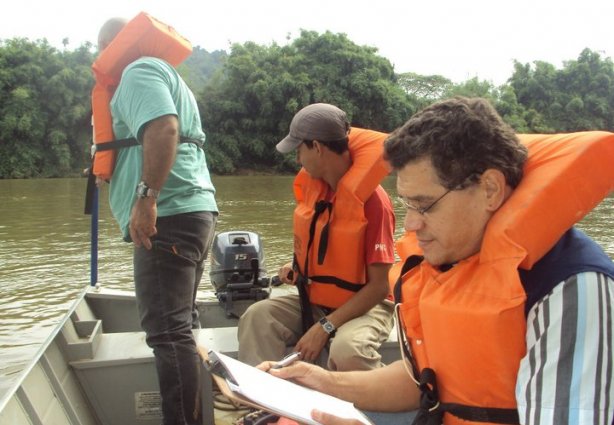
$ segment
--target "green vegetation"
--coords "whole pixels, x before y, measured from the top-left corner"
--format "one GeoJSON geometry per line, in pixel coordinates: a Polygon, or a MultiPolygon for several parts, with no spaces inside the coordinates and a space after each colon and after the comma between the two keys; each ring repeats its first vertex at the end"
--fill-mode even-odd
{"type": "MultiPolygon", "coordinates": [[[[347,111],[353,125],[389,132],[401,124],[416,110],[437,100],[456,95],[488,97],[507,122],[519,132],[567,132],[587,130],[614,130],[614,66],[610,58],[603,58],[596,52],[586,49],[560,69],[541,61],[530,64],[515,63],[514,71],[506,83],[500,86],[475,78],[457,84],[439,75],[426,76],[413,73],[396,74],[389,60],[378,55],[376,48],[357,45],[343,34],[302,31],[299,37],[283,46],[274,44],[263,46],[251,42],[231,45],[230,52],[221,51],[209,52],[197,46],[192,55],[179,67],[179,71],[193,90],[200,106],[203,125],[208,138],[207,151],[210,168],[214,173],[225,174],[248,171],[265,172],[291,172],[297,168],[292,155],[283,156],[275,152],[274,144],[286,134],[292,116],[302,107],[312,102],[330,102],[347,111]]],[[[73,51],[55,49],[44,40],[16,39],[0,40],[0,178],[55,177],[77,175],[88,166],[91,137],[90,114],[90,93],[93,83],[90,67],[95,57],[93,46],[88,43],[73,51]]]]}
{"type": "Polygon", "coordinates": [[[353,125],[386,131],[390,131],[404,122],[415,109],[416,102],[397,84],[393,68],[389,61],[377,55],[374,48],[357,46],[344,35],[327,32],[321,35],[314,32],[303,31],[298,39],[286,46],[261,46],[253,43],[235,44],[223,68],[212,78],[198,96],[204,127],[210,142],[209,164],[214,172],[229,173],[244,168],[284,171],[294,169],[295,165],[292,155],[285,157],[273,153],[275,143],[286,134],[293,115],[305,105],[316,102],[325,102],[335,104],[347,112],[353,125]]]}
{"type": "Polygon", "coordinates": [[[0,178],[52,177],[70,175],[87,166],[91,136],[91,120],[90,91],[93,84],[90,68],[93,58],[90,45],[85,45],[72,52],[56,50],[44,41],[34,43],[24,39],[11,39],[0,44],[0,178]]]}

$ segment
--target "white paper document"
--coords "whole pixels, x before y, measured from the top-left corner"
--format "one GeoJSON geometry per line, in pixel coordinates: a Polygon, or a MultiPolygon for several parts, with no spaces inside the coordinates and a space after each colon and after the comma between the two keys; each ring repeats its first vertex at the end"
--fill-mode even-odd
{"type": "Polygon", "coordinates": [[[311,419],[311,410],[316,409],[333,414],[340,417],[356,419],[367,425],[372,424],[364,415],[349,402],[337,398],[296,384],[292,382],[278,378],[223,354],[213,351],[235,382],[227,381],[229,387],[233,392],[237,393],[272,412],[305,423],[319,425],[319,423],[311,419]]]}

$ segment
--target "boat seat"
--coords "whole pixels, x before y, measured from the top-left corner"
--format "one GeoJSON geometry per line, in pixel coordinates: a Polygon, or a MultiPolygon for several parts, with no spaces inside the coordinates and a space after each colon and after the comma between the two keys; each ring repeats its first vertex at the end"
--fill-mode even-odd
{"type": "MultiPolygon", "coordinates": [[[[127,364],[153,361],[153,350],[145,343],[145,332],[135,332],[102,333],[99,337],[96,350],[91,358],[74,359],[70,364],[77,369],[86,369],[117,364],[127,364]]],[[[238,350],[237,333],[237,327],[228,327],[224,328],[205,328],[193,330],[197,344],[223,353],[236,358],[238,350]]]]}
{"type": "MultiPolygon", "coordinates": [[[[98,338],[97,345],[92,357],[72,360],[70,364],[77,369],[86,369],[98,367],[149,362],[153,362],[153,350],[146,345],[144,332],[120,332],[118,333],[101,333],[98,338]]],[[[201,328],[193,331],[198,346],[217,351],[235,358],[238,354],[238,348],[237,327],[225,327],[223,328],[201,328]]],[[[380,349],[384,362],[388,363],[399,358],[396,332],[394,328],[387,341],[383,343],[380,349]]]]}
{"type": "MultiPolygon", "coordinates": [[[[116,333],[101,333],[96,339],[95,350],[79,350],[85,353],[94,353],[90,358],[73,359],[70,363],[99,418],[102,425],[159,425],[161,417],[159,391],[153,351],[146,345],[144,332],[120,332],[116,333]]],[[[231,356],[236,357],[238,347],[236,327],[220,328],[194,329],[194,334],[198,345],[217,350],[231,356]]],[[[213,423],[214,417],[212,386],[210,379],[203,379],[203,423],[213,423]]]]}
{"type": "MultiPolygon", "coordinates": [[[[100,333],[92,342],[96,347],[91,350],[79,349],[79,353],[92,353],[91,358],[73,359],[70,363],[99,418],[102,425],[158,425],[161,417],[160,410],[159,388],[152,349],[146,345],[144,332],[119,332],[115,333],[100,333]]],[[[218,351],[235,358],[238,352],[237,327],[195,329],[194,334],[198,346],[218,351]]],[[[214,414],[212,384],[210,379],[203,379],[203,423],[214,423],[214,414]]],[[[384,363],[398,358],[398,347],[396,341],[396,333],[393,329],[390,339],[382,345],[381,351],[384,363]]]]}

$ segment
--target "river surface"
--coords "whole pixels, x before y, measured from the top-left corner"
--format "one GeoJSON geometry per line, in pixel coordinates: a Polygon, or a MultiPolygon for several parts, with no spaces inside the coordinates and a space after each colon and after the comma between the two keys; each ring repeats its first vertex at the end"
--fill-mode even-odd
{"type": "MultiPolygon", "coordinates": [[[[18,373],[33,356],[83,287],[90,283],[90,217],[83,214],[86,179],[32,179],[28,180],[0,180],[0,397],[17,377],[18,373]]],[[[280,265],[290,260],[292,247],[291,216],[294,203],[291,192],[292,176],[234,176],[230,177],[214,177],[220,213],[217,232],[244,230],[256,232],[261,235],[266,258],[265,265],[270,275],[274,274],[280,265]]],[[[109,211],[106,186],[100,192],[98,280],[101,285],[115,289],[132,290],[132,247],[121,240],[119,230],[109,211]]],[[[614,197],[609,197],[578,225],[591,236],[614,258],[614,197]]],[[[206,297],[215,297],[206,271],[201,287],[206,297]]],[[[396,235],[402,234],[402,212],[397,209],[396,235]]],[[[385,188],[394,196],[394,179],[390,177],[383,182],[385,188]]]]}

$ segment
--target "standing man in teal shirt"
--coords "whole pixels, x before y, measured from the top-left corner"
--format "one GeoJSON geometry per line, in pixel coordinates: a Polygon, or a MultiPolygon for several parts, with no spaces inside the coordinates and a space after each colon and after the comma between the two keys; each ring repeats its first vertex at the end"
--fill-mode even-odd
{"type": "MultiPolygon", "coordinates": [[[[195,303],[196,291],[204,270],[204,262],[214,234],[218,211],[202,145],[205,139],[196,102],[192,93],[173,67],[161,59],[150,57],[141,57],[126,67],[110,104],[115,139],[136,138],[139,145],[119,149],[110,186],[110,203],[112,212],[119,224],[125,240],[134,243],[134,278],[137,303],[142,327],[146,334],[146,341],[154,352],[159,381],[164,425],[202,424],[200,405],[200,361],[192,331],[200,326],[195,303]],[[198,143],[181,143],[189,139],[198,143]]],[[[103,50],[126,24],[125,20],[114,18],[105,23],[99,33],[99,50],[103,50]]]]}

